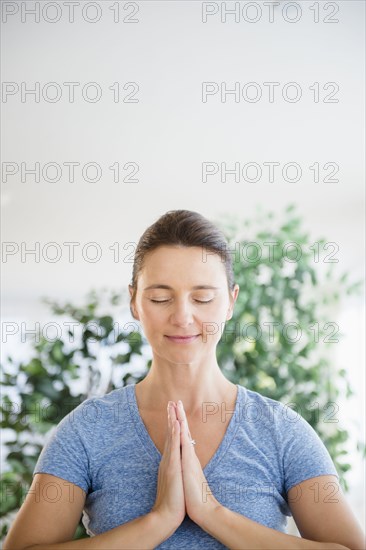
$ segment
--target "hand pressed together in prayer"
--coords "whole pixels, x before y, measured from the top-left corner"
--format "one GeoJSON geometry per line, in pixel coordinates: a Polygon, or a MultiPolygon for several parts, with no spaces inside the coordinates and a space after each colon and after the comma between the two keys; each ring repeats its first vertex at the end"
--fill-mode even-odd
{"type": "Polygon", "coordinates": [[[157,511],[178,527],[183,520],[186,514],[198,524],[202,517],[220,505],[211,493],[193,444],[186,415],[181,400],[176,403],[169,401],[167,409],[168,413],[168,432],[163,455],[159,466],[157,495],[153,510],[157,511]]]}

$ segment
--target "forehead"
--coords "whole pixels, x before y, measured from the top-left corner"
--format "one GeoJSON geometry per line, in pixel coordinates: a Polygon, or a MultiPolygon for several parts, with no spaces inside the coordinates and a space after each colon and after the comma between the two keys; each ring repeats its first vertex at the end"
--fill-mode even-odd
{"type": "Polygon", "coordinates": [[[146,254],[140,276],[145,282],[156,283],[161,283],[173,280],[182,281],[186,284],[190,283],[195,284],[204,284],[208,281],[222,284],[226,282],[225,264],[219,255],[200,247],[170,246],[163,245],[146,254]],[[152,280],[159,277],[158,281],[152,280]]]}

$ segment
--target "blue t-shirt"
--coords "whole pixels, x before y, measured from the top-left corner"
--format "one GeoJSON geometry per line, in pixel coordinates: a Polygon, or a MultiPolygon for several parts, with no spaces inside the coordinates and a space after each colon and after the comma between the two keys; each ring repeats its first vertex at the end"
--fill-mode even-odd
{"type": "MultiPolygon", "coordinates": [[[[52,474],[79,486],[87,493],[82,520],[88,534],[93,537],[150,512],[156,500],[158,468],[162,456],[151,439],[139,413],[135,392],[135,384],[130,384],[102,396],[87,399],[64,417],[51,433],[38,459],[33,475],[40,472],[52,474]]],[[[287,493],[291,487],[309,478],[330,474],[339,477],[333,462],[324,444],[309,423],[290,407],[237,384],[238,390],[234,411],[225,410],[223,404],[217,404],[218,414],[231,415],[223,440],[203,471],[208,483],[207,491],[211,491],[219,502],[230,509],[268,527],[286,533],[287,517],[291,515],[287,500],[287,493]]],[[[194,548],[217,549],[226,547],[198,526],[187,516],[171,537],[155,547],[161,549],[194,548]]],[[[207,410],[214,412],[214,405],[207,410]]]]}

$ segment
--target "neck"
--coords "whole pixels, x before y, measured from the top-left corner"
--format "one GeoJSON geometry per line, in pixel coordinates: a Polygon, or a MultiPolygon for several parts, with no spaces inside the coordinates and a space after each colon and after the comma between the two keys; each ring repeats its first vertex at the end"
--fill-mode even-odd
{"type": "Polygon", "coordinates": [[[210,403],[211,410],[217,404],[219,408],[223,402],[227,404],[236,399],[236,385],[229,381],[222,373],[215,358],[214,362],[202,364],[169,364],[154,360],[146,377],[135,386],[140,409],[147,409],[151,412],[160,412],[166,409],[168,401],[176,402],[180,399],[183,403],[187,416],[201,415],[203,403],[210,403]]]}

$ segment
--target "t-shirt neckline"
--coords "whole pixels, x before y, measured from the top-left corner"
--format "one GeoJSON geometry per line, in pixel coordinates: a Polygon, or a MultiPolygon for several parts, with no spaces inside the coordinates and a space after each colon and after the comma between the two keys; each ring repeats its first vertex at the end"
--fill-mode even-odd
{"type": "MultiPolygon", "coordinates": [[[[229,422],[222,440],[212,457],[203,469],[205,476],[209,475],[214,469],[223,457],[230,446],[238,428],[239,424],[240,409],[244,399],[243,387],[236,383],[237,388],[238,388],[234,411],[229,422]]],[[[129,409],[130,413],[133,418],[135,427],[144,447],[152,459],[156,464],[160,463],[162,456],[149,434],[140,414],[137,403],[135,388],[136,384],[129,384],[125,386],[127,393],[127,398],[129,405],[129,409]]],[[[225,412],[230,415],[230,410],[225,412]]]]}

